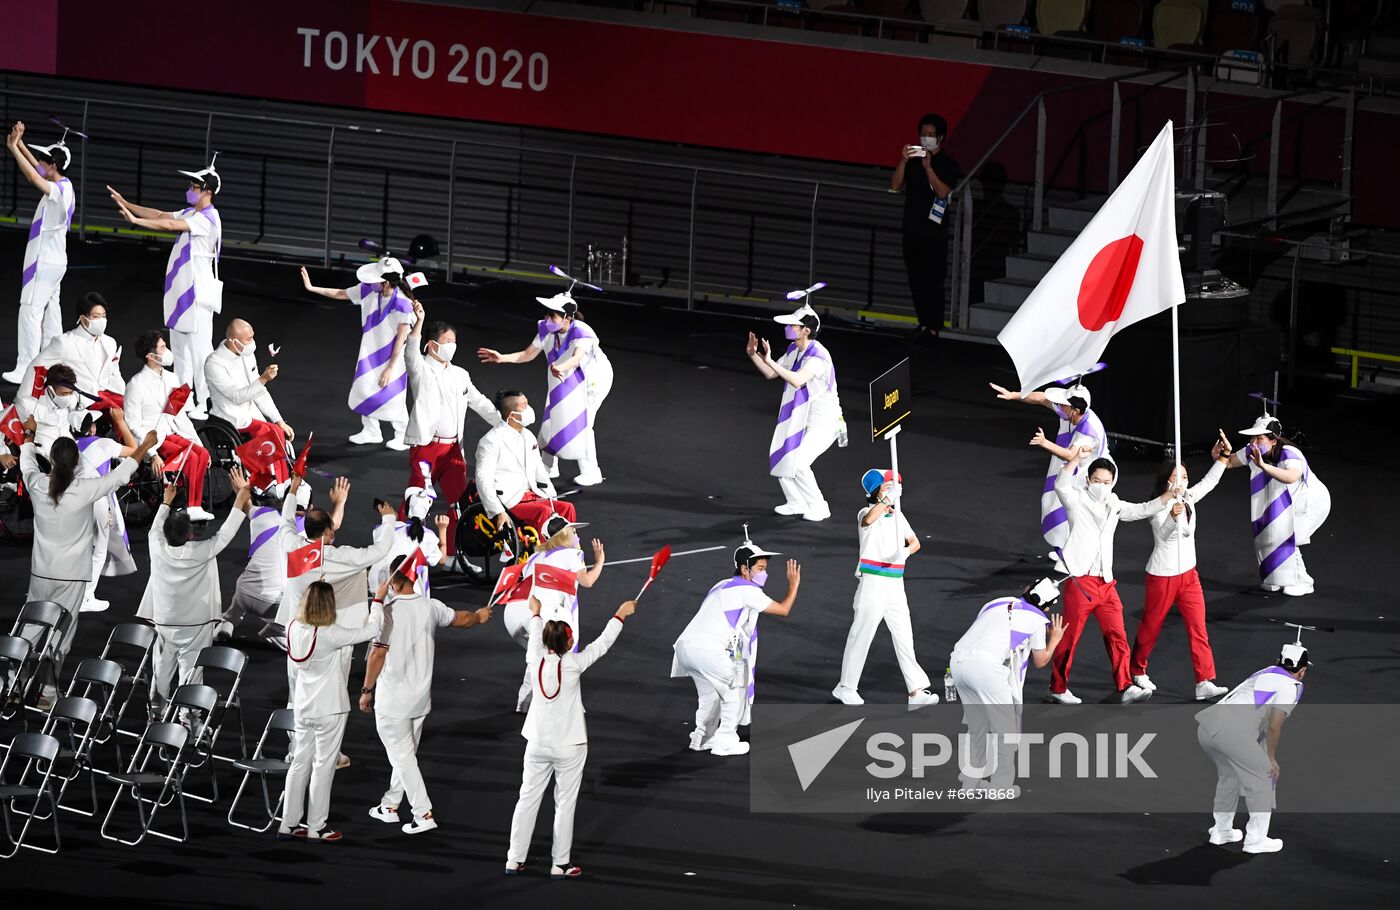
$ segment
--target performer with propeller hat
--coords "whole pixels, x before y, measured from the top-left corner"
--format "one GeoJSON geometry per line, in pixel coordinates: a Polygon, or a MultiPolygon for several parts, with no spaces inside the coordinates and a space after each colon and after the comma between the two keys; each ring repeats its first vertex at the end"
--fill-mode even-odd
{"type": "Polygon", "coordinates": [[[112,187],[106,187],[123,216],[131,225],[149,230],[176,232],[178,236],[170,255],[164,281],[164,325],[170,332],[170,344],[178,378],[194,390],[198,402],[190,415],[193,420],[205,420],[208,415],[209,399],[203,363],[213,349],[213,315],[222,310],[222,283],[219,279],[217,263],[222,243],[222,221],[212,201],[221,189],[221,180],[211,159],[209,166],[197,171],[178,171],[190,180],[185,196],[186,208],[171,213],[131,203],[112,187]]]}
{"type": "Polygon", "coordinates": [[[1,377],[7,382],[18,383],[41,349],[61,333],[60,285],[67,269],[66,236],[71,224],[75,206],[75,193],[72,183],[64,174],[71,162],[71,154],[65,144],[67,128],[59,142],[46,146],[24,143],[25,124],[17,121],[8,134],[7,146],[27,181],[42,194],[31,223],[23,260],[17,335],[17,353],[15,368],[1,377]]]}
{"type": "Polygon", "coordinates": [[[579,281],[552,264],[551,272],[570,281],[569,289],[550,297],[536,297],[537,301],[549,311],[549,315],[538,323],[536,336],[525,349],[508,354],[487,348],[478,349],[478,357],[485,363],[526,363],[544,352],[547,363],[547,401],[540,430],[541,453],[552,479],[559,476],[558,459],[578,461],[580,473],[573,481],[580,486],[596,485],[604,479],[598,462],[595,429],[597,414],[613,383],[613,369],[594,330],[582,320],[578,305],[572,295],[573,286],[579,285],[599,292],[601,288],[579,281]]]}
{"type": "Polygon", "coordinates": [[[844,434],[844,421],[837,388],[834,363],[827,348],[815,339],[821,328],[820,318],[810,305],[810,294],[826,286],[822,281],[807,289],[788,293],[789,300],[803,300],[803,305],[792,313],[774,317],[774,321],[785,326],[785,335],[791,343],[784,354],[775,362],[768,342],[749,332],[746,353],[760,373],[768,380],[781,379],[784,385],[778,420],[769,449],[770,474],[778,479],[786,500],[774,510],[781,515],[799,515],[808,521],[822,521],[830,516],[830,509],[821,492],[812,467],[816,459],[844,434]]]}
{"type": "Polygon", "coordinates": [[[939,697],[928,690],[931,681],[919,664],[915,654],[909,610],[903,579],[906,560],[920,549],[920,542],[905,517],[894,505],[901,494],[901,481],[892,470],[870,469],[863,475],[861,483],[869,504],[858,512],[859,560],[855,575],[859,579],[853,606],[853,618],[842,659],[840,680],[832,695],[846,705],[863,705],[858,686],[870,646],[882,621],[888,628],[911,706],[938,704],[939,697]]]}
{"type": "Polygon", "coordinates": [[[351,301],[359,306],[361,326],[359,353],[349,397],[349,406],[361,419],[362,429],[348,439],[354,445],[377,444],[384,442],[379,421],[389,422],[395,434],[386,447],[396,451],[407,451],[409,447],[404,440],[408,425],[408,377],[405,369],[404,348],[415,320],[411,287],[427,285],[426,278],[419,272],[405,279],[403,264],[397,259],[388,255],[362,266],[356,271],[357,285],[343,289],[313,286],[305,266],[300,271],[306,291],[329,299],[351,301]]]}

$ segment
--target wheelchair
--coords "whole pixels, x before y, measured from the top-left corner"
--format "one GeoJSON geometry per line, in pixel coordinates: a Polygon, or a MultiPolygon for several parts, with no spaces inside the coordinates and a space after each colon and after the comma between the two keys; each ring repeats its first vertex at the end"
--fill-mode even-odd
{"type": "MultiPolygon", "coordinates": [[[[248,440],[228,422],[212,415],[197,430],[200,444],[210,453],[210,464],[204,489],[203,508],[213,512],[217,506],[226,506],[233,498],[233,490],[228,474],[233,467],[243,467],[234,450],[248,440]]],[[[289,467],[294,460],[294,454],[290,449],[286,454],[289,467]]]]}
{"type": "Polygon", "coordinates": [[[469,479],[467,490],[456,505],[458,515],[454,545],[461,556],[483,560],[483,569],[480,573],[463,572],[470,581],[493,587],[499,574],[493,569],[500,564],[499,557],[508,547],[513,556],[509,564],[522,564],[529,558],[540,541],[539,529],[523,522],[508,510],[515,528],[508,526],[500,527],[488,516],[477,492],[474,479],[469,479]]]}

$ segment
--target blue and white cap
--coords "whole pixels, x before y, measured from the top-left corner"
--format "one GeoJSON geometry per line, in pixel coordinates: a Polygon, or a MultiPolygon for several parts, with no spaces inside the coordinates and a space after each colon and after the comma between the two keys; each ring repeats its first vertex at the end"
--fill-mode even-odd
{"type": "Polygon", "coordinates": [[[861,481],[862,487],[867,496],[873,495],[884,483],[893,481],[902,483],[902,473],[897,481],[892,470],[871,468],[864,473],[861,481]]]}

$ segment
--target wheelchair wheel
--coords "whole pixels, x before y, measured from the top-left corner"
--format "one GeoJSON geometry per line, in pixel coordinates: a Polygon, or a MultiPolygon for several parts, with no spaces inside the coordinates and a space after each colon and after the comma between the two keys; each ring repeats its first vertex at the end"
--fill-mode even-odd
{"type": "Polygon", "coordinates": [[[197,430],[200,443],[210,454],[210,464],[206,475],[202,506],[207,510],[211,511],[230,502],[233,497],[233,489],[227,473],[234,467],[239,465],[239,460],[233,450],[243,443],[242,437],[230,424],[217,418],[211,418],[197,430]]]}
{"type": "Polygon", "coordinates": [[[457,552],[466,557],[474,557],[484,561],[484,570],[479,576],[468,574],[469,579],[491,585],[495,582],[494,569],[500,565],[498,558],[508,543],[515,556],[514,563],[523,563],[528,559],[538,542],[538,535],[535,528],[516,523],[517,530],[513,533],[509,527],[500,528],[486,515],[484,507],[478,500],[463,507],[456,527],[455,542],[457,552]]]}
{"type": "Polygon", "coordinates": [[[123,518],[128,527],[141,525],[150,521],[161,504],[164,484],[163,478],[155,474],[148,463],[141,463],[127,485],[117,492],[118,504],[122,511],[123,518]]]}
{"type": "Polygon", "coordinates": [[[24,544],[30,543],[33,535],[33,512],[26,494],[20,495],[14,482],[7,482],[0,489],[0,538],[24,544]]]}

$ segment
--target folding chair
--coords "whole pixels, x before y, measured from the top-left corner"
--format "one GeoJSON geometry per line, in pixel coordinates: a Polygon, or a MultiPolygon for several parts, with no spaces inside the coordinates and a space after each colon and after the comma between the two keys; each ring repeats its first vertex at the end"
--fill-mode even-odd
{"type": "Polygon", "coordinates": [[[280,708],[272,712],[251,758],[235,761],[232,767],[245,773],[232,801],[227,818],[230,825],[260,833],[267,832],[279,818],[278,813],[283,805],[285,790],[280,790],[276,804],[272,801],[268,785],[268,777],[285,778],[290,768],[290,762],[278,757],[264,757],[264,750],[270,733],[292,733],[295,729],[294,711],[289,708],[280,708]],[[250,778],[254,773],[258,776],[263,795],[267,822],[260,827],[236,821],[234,817],[238,804],[250,778]]]}
{"type": "Polygon", "coordinates": [[[61,780],[56,797],[57,807],[84,816],[93,817],[98,809],[95,774],[91,761],[91,754],[100,724],[100,710],[97,702],[87,697],[68,695],[58,699],[48,716],[41,732],[60,741],[60,749],[57,756],[59,764],[66,764],[66,769],[60,772],[61,780]],[[62,805],[69,785],[85,771],[88,773],[91,810],[62,805]]]}
{"type": "Polygon", "coordinates": [[[116,625],[99,657],[115,661],[121,665],[123,671],[122,680],[126,694],[115,711],[111,729],[105,733],[100,741],[104,742],[113,735],[122,734],[138,737],[141,731],[124,731],[119,727],[132,701],[139,693],[146,703],[148,719],[150,712],[153,645],[156,637],[155,627],[141,623],[129,622],[116,625]]]}
{"type": "Polygon", "coordinates": [[[11,630],[11,635],[28,640],[31,644],[30,660],[31,671],[22,700],[27,709],[38,711],[37,707],[28,705],[28,698],[34,686],[42,684],[43,669],[47,668],[51,683],[57,688],[59,668],[53,652],[72,620],[69,612],[58,603],[51,601],[31,601],[23,605],[11,630]]]}
{"type": "Polygon", "coordinates": [[[20,733],[12,740],[4,760],[0,764],[0,811],[3,815],[9,851],[0,854],[0,858],[12,858],[23,847],[46,853],[57,853],[61,846],[57,818],[56,801],[52,788],[54,766],[60,747],[58,740],[52,736],[36,733],[20,733]],[[46,817],[52,824],[54,844],[52,849],[25,843],[29,828],[36,819],[41,800],[49,803],[50,815],[46,817]],[[16,838],[13,829],[12,818],[14,814],[24,815],[24,822],[16,838]],[[17,810],[14,804],[21,800],[32,800],[28,813],[17,810]],[[22,782],[31,773],[39,778],[37,786],[27,785],[22,782]],[[23,765],[16,776],[14,766],[23,765]],[[11,777],[15,778],[15,783],[4,782],[11,777]]]}
{"type": "Polygon", "coordinates": [[[24,700],[27,694],[29,678],[34,667],[31,661],[32,645],[28,640],[11,635],[0,636],[0,705],[0,720],[9,720],[20,714],[27,728],[27,716],[23,711],[24,700]]]}
{"type": "MultiPolygon", "coordinates": [[[[236,649],[225,646],[210,646],[201,650],[188,679],[181,681],[187,683],[197,680],[206,681],[209,670],[231,674],[232,678],[226,692],[220,691],[220,702],[213,720],[213,731],[208,740],[207,747],[210,756],[214,758],[214,745],[230,710],[238,713],[240,745],[239,758],[248,758],[247,742],[239,691],[242,676],[248,660],[247,655],[236,649]]],[[[220,760],[233,761],[231,757],[217,756],[220,760]]]]}
{"type": "Polygon", "coordinates": [[[143,734],[127,771],[109,775],[108,780],[119,786],[100,830],[102,838],[127,845],[138,845],[149,834],[177,842],[187,841],[189,833],[183,793],[181,786],[187,754],[188,729],[178,724],[157,722],[151,724],[143,734]],[[123,796],[128,794],[135,803],[140,823],[140,834],[133,840],[127,840],[107,832],[123,796]],[[181,821],[181,837],[151,829],[158,810],[172,802],[178,802],[181,821]],[[142,794],[159,787],[157,796],[152,800],[142,794]],[[150,770],[153,763],[163,771],[150,770]],[[148,803],[150,807],[149,816],[146,811],[148,803]]]}
{"type": "Polygon", "coordinates": [[[185,774],[190,770],[201,767],[208,767],[212,789],[212,797],[207,797],[191,793],[182,786],[185,797],[206,803],[213,803],[219,795],[212,754],[213,742],[218,732],[217,728],[210,729],[220,701],[217,691],[209,685],[187,683],[176,688],[168,703],[162,722],[180,724],[188,730],[190,737],[187,746],[185,774]]]}
{"type": "Polygon", "coordinates": [[[75,696],[90,699],[98,706],[98,714],[92,732],[96,743],[113,742],[116,754],[116,767],[122,767],[121,743],[112,736],[113,715],[123,674],[121,665],[115,661],[101,658],[88,658],[81,661],[70,682],[65,696],[75,696]]]}

